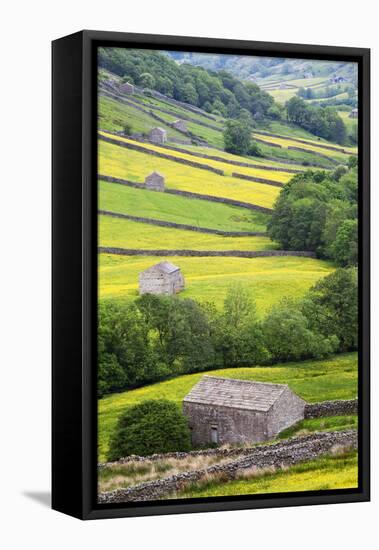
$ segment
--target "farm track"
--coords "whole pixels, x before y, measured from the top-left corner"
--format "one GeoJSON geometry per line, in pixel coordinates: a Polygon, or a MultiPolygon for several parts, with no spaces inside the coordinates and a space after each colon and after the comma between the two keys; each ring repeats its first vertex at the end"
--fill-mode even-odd
{"type": "Polygon", "coordinates": [[[256,251],[230,250],[203,250],[177,249],[129,249],[114,247],[106,247],[100,246],[97,251],[100,253],[112,254],[126,256],[178,256],[201,257],[234,257],[249,258],[272,257],[280,257],[287,256],[316,258],[315,253],[306,251],[290,251],[278,250],[256,251]]]}
{"type": "MultiPolygon", "coordinates": [[[[218,196],[209,195],[180,190],[178,189],[166,189],[160,192],[191,198],[226,204],[261,212],[272,215],[273,209],[254,204],[218,196]]],[[[123,185],[146,190],[146,186],[140,183],[111,176],[99,174],[98,179],[109,183],[123,185]]],[[[152,190],[150,192],[158,192],[152,190]]]]}
{"type": "Polygon", "coordinates": [[[105,210],[99,210],[98,214],[117,218],[126,219],[132,221],[144,223],[157,226],[194,231],[197,232],[231,237],[267,236],[267,232],[255,232],[233,231],[225,231],[216,229],[194,226],[187,224],[182,224],[144,217],[133,216],[128,214],[112,212],[105,210]]]}

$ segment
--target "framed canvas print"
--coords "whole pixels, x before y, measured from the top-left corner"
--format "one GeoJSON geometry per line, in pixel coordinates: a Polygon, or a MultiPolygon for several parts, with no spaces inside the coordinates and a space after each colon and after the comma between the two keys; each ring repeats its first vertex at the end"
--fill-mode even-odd
{"type": "Polygon", "coordinates": [[[53,41],[53,508],[83,519],[365,501],[369,497],[369,49],[84,31],[53,41]]]}

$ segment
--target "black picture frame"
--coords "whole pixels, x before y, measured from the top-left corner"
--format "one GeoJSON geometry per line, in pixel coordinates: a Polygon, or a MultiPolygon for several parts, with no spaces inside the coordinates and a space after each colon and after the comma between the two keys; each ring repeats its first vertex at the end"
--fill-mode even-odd
{"type": "Polygon", "coordinates": [[[52,64],[53,122],[52,126],[53,236],[52,346],[52,508],[81,519],[88,519],[292,506],[368,501],[370,497],[370,49],[200,38],[107,32],[85,30],[52,42],[52,64]],[[273,56],[294,58],[351,61],[358,63],[359,85],[359,288],[360,307],[359,392],[359,488],[278,494],[106,505],[97,504],[96,478],[97,416],[96,399],[97,253],[97,141],[96,130],[97,108],[97,71],[96,50],[99,45],[157,49],[273,56]]]}

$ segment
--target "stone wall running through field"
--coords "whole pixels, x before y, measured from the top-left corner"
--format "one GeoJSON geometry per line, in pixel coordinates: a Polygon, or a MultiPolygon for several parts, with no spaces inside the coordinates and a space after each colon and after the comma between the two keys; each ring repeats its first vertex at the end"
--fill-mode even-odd
{"type": "Polygon", "coordinates": [[[162,479],[143,483],[124,489],[119,489],[98,494],[98,502],[102,504],[109,503],[114,503],[157,500],[172,495],[181,490],[191,483],[213,475],[222,475],[222,479],[226,481],[235,479],[239,473],[249,469],[260,469],[270,467],[276,468],[289,467],[299,463],[309,461],[331,452],[337,447],[350,448],[357,448],[357,430],[352,430],[337,432],[321,432],[306,436],[292,438],[285,441],[267,445],[262,445],[251,448],[249,454],[240,457],[232,461],[202,469],[185,472],[162,479]]]}
{"type": "Polygon", "coordinates": [[[113,212],[105,210],[99,210],[98,214],[118,218],[159,226],[180,229],[210,234],[214,234],[222,236],[234,237],[253,236],[267,236],[267,232],[254,232],[232,231],[227,231],[209,228],[200,227],[187,224],[182,224],[149,218],[129,215],[127,214],[113,212]]]}
{"type": "Polygon", "coordinates": [[[117,146],[155,156],[169,160],[196,168],[209,171],[214,173],[218,175],[224,175],[224,171],[213,167],[209,165],[186,159],[182,158],[145,147],[141,145],[118,140],[101,134],[98,135],[99,139],[107,142],[117,146]]]}
{"type": "Polygon", "coordinates": [[[140,255],[145,256],[163,256],[161,257],[174,256],[203,257],[235,257],[248,258],[271,257],[289,256],[315,258],[316,256],[314,253],[306,251],[286,251],[280,250],[258,251],[226,250],[203,250],[177,249],[130,249],[114,247],[108,247],[100,246],[97,251],[101,253],[130,256],[140,255]]]}
{"type": "Polygon", "coordinates": [[[358,413],[358,399],[353,399],[351,400],[341,400],[327,401],[311,404],[307,403],[305,409],[304,413],[306,418],[314,418],[332,416],[354,415],[358,413]]]}
{"type": "MultiPolygon", "coordinates": [[[[166,189],[160,192],[182,196],[184,197],[197,199],[226,204],[269,214],[272,214],[273,210],[269,208],[233,199],[197,193],[175,189],[166,189]]],[[[108,182],[132,187],[140,189],[146,189],[145,185],[140,183],[111,176],[99,174],[98,179],[108,182]]],[[[158,191],[148,190],[152,192],[156,192],[158,191]]]]}

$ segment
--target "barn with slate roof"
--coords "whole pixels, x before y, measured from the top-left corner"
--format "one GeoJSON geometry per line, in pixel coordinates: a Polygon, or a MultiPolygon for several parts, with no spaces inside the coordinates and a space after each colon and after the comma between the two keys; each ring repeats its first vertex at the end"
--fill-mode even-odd
{"type": "Polygon", "coordinates": [[[166,260],[152,266],[139,274],[139,294],[144,294],[173,295],[184,289],[184,278],[179,267],[166,260]]]}
{"type": "Polygon", "coordinates": [[[192,389],[183,401],[183,410],[188,420],[194,446],[200,446],[212,444],[235,444],[260,442],[271,439],[283,430],[291,426],[304,418],[305,401],[299,397],[285,384],[275,384],[224,378],[205,375],[192,389]]]}

